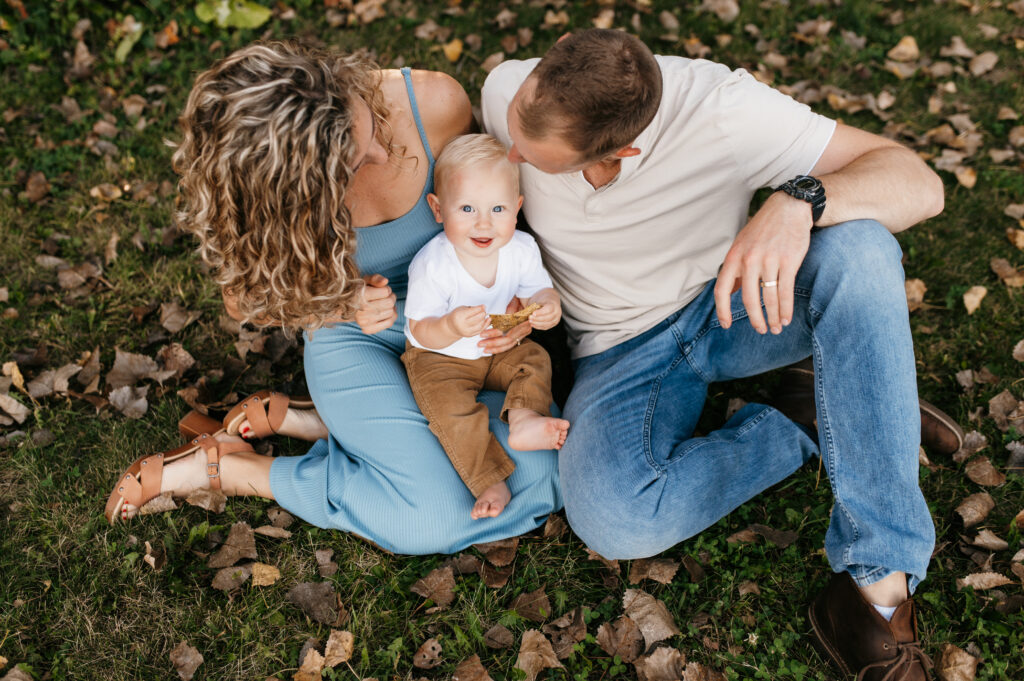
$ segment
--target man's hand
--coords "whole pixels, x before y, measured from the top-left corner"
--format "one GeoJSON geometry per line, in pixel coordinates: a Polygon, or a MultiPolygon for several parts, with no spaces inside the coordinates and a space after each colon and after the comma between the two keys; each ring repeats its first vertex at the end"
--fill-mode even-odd
{"type": "Polygon", "coordinates": [[[364,278],[366,282],[362,295],[363,299],[360,309],[356,312],[354,320],[365,334],[371,335],[391,327],[397,319],[396,298],[388,285],[388,279],[379,274],[374,274],[364,278]]]}
{"type": "Polygon", "coordinates": [[[751,324],[760,333],[765,334],[770,329],[773,334],[781,333],[782,328],[790,323],[793,314],[795,276],[809,248],[812,223],[811,207],[808,203],[780,192],[773,193],[736,237],[723,263],[714,290],[717,316],[723,329],[731,326],[731,294],[742,287],[742,299],[751,324]],[[762,295],[767,319],[767,325],[761,307],[762,295]]]}
{"type": "Polygon", "coordinates": [[[528,304],[538,303],[543,307],[530,314],[529,321],[533,329],[546,330],[557,325],[561,317],[560,298],[553,288],[548,288],[538,292],[527,301],[528,304]]]}
{"type": "Polygon", "coordinates": [[[479,334],[490,325],[490,318],[484,305],[476,306],[461,306],[453,310],[445,316],[449,330],[461,338],[473,337],[479,334]]]}

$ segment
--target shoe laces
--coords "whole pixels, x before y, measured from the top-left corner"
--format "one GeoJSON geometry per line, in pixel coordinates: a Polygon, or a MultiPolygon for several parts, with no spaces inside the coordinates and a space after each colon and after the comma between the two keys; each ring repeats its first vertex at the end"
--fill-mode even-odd
{"type": "Polygon", "coordinates": [[[866,665],[862,668],[857,677],[857,681],[863,681],[867,672],[873,669],[888,667],[888,672],[878,681],[899,681],[905,669],[909,670],[916,661],[920,663],[926,672],[926,678],[931,678],[928,673],[933,669],[933,664],[930,658],[920,647],[921,643],[917,640],[904,643],[898,643],[894,646],[885,645],[887,649],[895,649],[897,653],[896,657],[877,661],[866,665]]]}

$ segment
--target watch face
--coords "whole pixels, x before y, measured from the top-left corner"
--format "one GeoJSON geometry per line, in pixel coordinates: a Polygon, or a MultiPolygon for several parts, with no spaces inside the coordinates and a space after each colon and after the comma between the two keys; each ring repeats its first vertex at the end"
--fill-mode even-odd
{"type": "Polygon", "coordinates": [[[820,186],[820,182],[815,178],[807,176],[803,176],[793,181],[794,186],[801,190],[812,191],[816,189],[820,186]]]}

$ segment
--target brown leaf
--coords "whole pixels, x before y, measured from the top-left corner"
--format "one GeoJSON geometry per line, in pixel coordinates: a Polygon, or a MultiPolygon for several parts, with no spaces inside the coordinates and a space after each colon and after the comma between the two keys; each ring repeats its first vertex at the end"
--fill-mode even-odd
{"type": "Polygon", "coordinates": [[[978,308],[987,293],[987,288],[983,286],[972,286],[968,291],[963,294],[963,301],[968,314],[969,315],[973,314],[978,308]]]}
{"type": "Polygon", "coordinates": [[[629,617],[623,616],[612,622],[606,622],[600,625],[597,632],[596,641],[601,648],[610,656],[619,656],[625,663],[630,663],[637,659],[644,649],[644,642],[643,635],[636,623],[629,617]]]}
{"type": "Polygon", "coordinates": [[[481,68],[488,74],[505,60],[505,53],[500,51],[491,54],[481,62],[481,68]]]}
{"type": "Polygon", "coordinates": [[[259,535],[266,536],[273,538],[284,539],[289,539],[293,533],[285,529],[269,525],[264,525],[254,529],[254,533],[259,535]]]}
{"type": "Polygon", "coordinates": [[[768,526],[761,524],[751,524],[748,529],[772,543],[781,548],[785,548],[794,542],[799,538],[799,534],[794,531],[776,530],[768,526]]]}
{"type": "Polygon", "coordinates": [[[247,581],[252,574],[251,564],[243,564],[243,565],[224,567],[217,572],[212,582],[212,587],[225,592],[229,592],[239,588],[243,584],[247,581]]]}
{"type": "Polygon", "coordinates": [[[999,59],[998,55],[994,52],[990,51],[986,51],[970,60],[968,68],[972,75],[979,76],[991,71],[995,66],[999,59]]]}
{"type": "Polygon", "coordinates": [[[578,606],[572,611],[542,627],[542,632],[550,637],[557,658],[563,660],[571,655],[574,645],[586,638],[586,625],[584,619],[582,606],[578,606]]]}
{"type": "Polygon", "coordinates": [[[157,352],[156,357],[165,371],[173,371],[173,378],[180,379],[184,373],[195,365],[195,360],[192,356],[180,343],[175,342],[163,347],[157,352]]]}
{"type": "Polygon", "coordinates": [[[337,573],[339,567],[337,563],[332,560],[334,553],[334,549],[322,549],[313,551],[318,565],[318,570],[321,577],[329,577],[337,573]]]}
{"type": "Polygon", "coordinates": [[[121,100],[122,107],[127,117],[132,118],[136,118],[141,115],[148,103],[145,98],[138,94],[134,94],[121,100]]]}
{"type": "Polygon", "coordinates": [[[738,592],[741,597],[750,594],[760,595],[761,592],[759,586],[755,582],[749,581],[743,581],[738,587],[738,592]]]}
{"type": "Polygon", "coordinates": [[[66,290],[77,288],[100,276],[101,272],[98,267],[89,262],[84,262],[76,266],[58,270],[58,283],[61,288],[66,290]]]}
{"type": "Polygon", "coordinates": [[[536,622],[543,622],[551,613],[551,606],[543,586],[532,592],[521,594],[514,599],[509,608],[516,612],[523,618],[536,622]]]}
{"type": "Polygon", "coordinates": [[[1015,147],[1024,147],[1024,125],[1016,126],[1011,129],[1008,134],[1008,139],[1011,145],[1015,147]]]}
{"type": "Polygon", "coordinates": [[[516,662],[514,666],[526,673],[526,681],[535,681],[538,673],[547,668],[562,668],[563,666],[558,660],[548,639],[538,630],[527,630],[523,635],[522,642],[516,662]]]}
{"type": "Polygon", "coordinates": [[[176,333],[196,320],[200,317],[200,313],[185,309],[176,302],[162,303],[160,309],[160,323],[169,333],[176,333]]]}
{"type": "Polygon", "coordinates": [[[179,41],[179,28],[176,20],[172,19],[168,25],[154,35],[154,41],[156,46],[161,49],[165,49],[178,43],[179,41]]]}
{"type": "Polygon", "coordinates": [[[703,568],[698,561],[689,555],[683,556],[683,565],[689,574],[691,582],[697,583],[703,579],[705,574],[703,568]]]}
{"type": "Polygon", "coordinates": [[[204,661],[203,657],[197,649],[182,641],[171,652],[169,657],[180,677],[184,681],[191,681],[196,670],[204,661]]]}
{"type": "Polygon", "coordinates": [[[160,371],[156,361],[144,355],[122,351],[115,347],[115,361],[113,366],[106,376],[107,386],[112,389],[136,384],[141,379],[150,378],[161,382],[173,375],[174,371],[160,371]]]}
{"type": "Polygon", "coordinates": [[[630,584],[637,584],[646,578],[664,584],[670,584],[679,568],[680,563],[669,559],[649,559],[636,560],[632,562],[630,569],[628,580],[630,584]]]}
{"type": "Polygon", "coordinates": [[[966,499],[956,508],[956,512],[963,518],[964,527],[971,527],[983,521],[995,506],[993,498],[986,492],[980,492],[970,496],[966,499]]]}
{"type": "Polygon", "coordinates": [[[39,170],[30,174],[25,187],[25,196],[31,203],[36,203],[46,196],[51,191],[51,185],[48,181],[44,173],[39,170]]]}
{"type": "Polygon", "coordinates": [[[281,576],[279,569],[271,565],[256,562],[251,565],[252,575],[252,582],[253,586],[270,586],[277,582],[281,576]]]}
{"type": "Polygon", "coordinates": [[[976,668],[979,660],[953,644],[945,643],[936,664],[936,672],[942,681],[974,681],[976,674],[976,668]]]}
{"type": "Polygon", "coordinates": [[[479,573],[482,580],[488,587],[498,589],[506,585],[513,573],[513,566],[501,567],[495,567],[486,562],[481,565],[479,573]]]}
{"type": "Polygon", "coordinates": [[[985,590],[1006,585],[1013,582],[1004,576],[994,572],[973,573],[964,578],[956,580],[957,589],[961,590],[965,587],[969,586],[976,590],[985,590]]]}
{"type": "Polygon", "coordinates": [[[1009,287],[1017,287],[1024,286],[1024,275],[1016,268],[1011,265],[1008,260],[1001,258],[992,258],[990,261],[990,267],[995,274],[1001,279],[1003,283],[1009,287]]]}
{"type": "Polygon", "coordinates": [[[449,558],[445,564],[451,567],[455,575],[479,574],[482,562],[475,555],[463,553],[453,558],[449,558]]]}
{"type": "Polygon", "coordinates": [[[996,470],[988,458],[983,456],[972,459],[965,467],[964,471],[968,478],[980,485],[987,486],[999,486],[1005,483],[1006,479],[1005,475],[996,470]]]}
{"type": "Polygon", "coordinates": [[[208,560],[208,566],[212,568],[221,568],[233,565],[242,558],[246,558],[255,560],[258,556],[256,550],[254,535],[250,526],[244,522],[236,522],[232,526],[228,537],[218,551],[208,560]]]}
{"type": "Polygon", "coordinates": [[[897,44],[886,53],[888,58],[898,62],[909,62],[916,61],[920,56],[920,52],[915,39],[911,36],[904,36],[897,44]]]}
{"type": "Polygon", "coordinates": [[[430,669],[440,665],[442,661],[441,657],[442,647],[436,639],[430,638],[422,644],[414,654],[413,659],[413,666],[422,669],[430,669]]]}
{"type": "Polygon", "coordinates": [[[981,530],[972,542],[973,546],[974,545],[990,551],[998,551],[1007,549],[1009,546],[1007,542],[999,537],[989,530],[981,530]]]}
{"type": "Polygon", "coordinates": [[[722,21],[726,23],[730,23],[738,17],[740,10],[737,0],[704,0],[701,9],[705,11],[711,11],[722,21]]]}
{"type": "Polygon", "coordinates": [[[750,543],[756,541],[757,535],[749,528],[748,528],[735,532],[726,539],[727,543],[750,543]]]}
{"type": "Polygon", "coordinates": [[[324,665],[330,667],[334,667],[351,659],[354,648],[354,638],[353,634],[347,631],[332,630],[326,644],[324,656],[324,665]]]}
{"type": "Polygon", "coordinates": [[[90,196],[99,200],[109,202],[120,198],[123,194],[122,190],[117,186],[110,183],[104,183],[90,188],[90,196]]]}
{"type": "Polygon", "coordinates": [[[1015,517],[1013,522],[1017,527],[1019,529],[1024,530],[1024,509],[1022,509],[1015,517]]]}
{"type": "Polygon", "coordinates": [[[696,662],[689,662],[683,672],[682,677],[683,681],[726,681],[727,677],[723,674],[701,664],[696,662]]]}
{"type": "Polygon", "coordinates": [[[164,549],[163,544],[158,542],[155,547],[148,541],[144,542],[145,553],[143,561],[156,571],[161,571],[166,561],[166,553],[164,549]]]}
{"type": "Polygon", "coordinates": [[[410,588],[412,592],[433,601],[438,608],[445,609],[452,603],[455,597],[454,591],[455,583],[453,570],[451,566],[434,569],[425,576],[414,583],[410,588]]]}
{"type": "MultiPolygon", "coordinates": [[[[568,527],[566,520],[560,514],[552,514],[548,516],[543,529],[543,538],[561,537],[567,531],[568,527]]],[[[1024,340],[1020,344],[1024,349],[1024,340]]]]}
{"type": "Polygon", "coordinates": [[[679,650],[669,647],[660,647],[651,653],[636,660],[635,665],[638,681],[677,681],[681,678],[685,657],[679,650]]]}
{"type": "Polygon", "coordinates": [[[500,649],[510,647],[514,642],[514,637],[511,631],[498,623],[489,629],[484,635],[484,642],[489,648],[500,649]]]}
{"type": "Polygon", "coordinates": [[[108,396],[109,403],[127,418],[136,419],[142,418],[148,410],[147,392],[150,386],[122,386],[111,391],[108,396]]]}
{"type": "Polygon", "coordinates": [[[953,460],[958,463],[963,462],[973,454],[987,446],[987,438],[977,431],[971,431],[964,437],[964,442],[960,449],[953,456],[953,460]]]}
{"type": "Polygon", "coordinates": [[[920,308],[923,303],[924,295],[927,290],[925,283],[920,279],[907,279],[905,283],[906,294],[909,312],[912,312],[920,308]]]}
{"type": "Polygon", "coordinates": [[[989,415],[994,421],[996,425],[1002,432],[1006,432],[1009,428],[1010,424],[1009,420],[1010,416],[1018,407],[1018,401],[1009,390],[1005,390],[989,400],[989,415]]]}
{"type": "Polygon", "coordinates": [[[83,79],[90,76],[92,72],[92,66],[95,61],[95,57],[90,53],[87,46],[82,40],[78,40],[75,49],[72,59],[72,65],[67,74],[70,79],[83,79]]]}
{"type": "Polygon", "coordinates": [[[664,603],[643,591],[638,589],[627,589],[623,598],[624,614],[632,619],[643,633],[647,648],[659,641],[680,633],[664,603]]]}
{"type": "Polygon", "coordinates": [[[28,408],[12,397],[6,394],[0,394],[0,409],[11,417],[17,424],[22,424],[31,412],[28,408]]]}
{"type": "Polygon", "coordinates": [[[227,498],[224,492],[220,490],[214,490],[207,488],[200,488],[192,491],[185,500],[187,504],[194,505],[214,513],[221,513],[225,510],[227,498]]]}
{"type": "Polygon", "coordinates": [[[26,389],[30,396],[35,399],[40,399],[56,393],[66,393],[69,388],[69,379],[81,371],[81,367],[74,363],[70,363],[56,370],[48,370],[43,372],[27,384],[26,389]]]}
{"type": "Polygon", "coordinates": [[[298,584],[291,589],[286,596],[287,600],[302,609],[305,614],[314,620],[330,626],[336,626],[346,618],[347,612],[339,606],[338,599],[333,586],[330,582],[322,582],[316,583],[304,582],[298,584]]]}
{"type": "Polygon", "coordinates": [[[301,661],[300,667],[293,676],[293,681],[320,681],[325,660],[323,656],[313,647],[309,647],[306,651],[301,661]]]}
{"type": "Polygon", "coordinates": [[[968,189],[972,189],[976,185],[977,179],[977,172],[969,166],[959,165],[953,170],[958,183],[968,189]]]}
{"type": "Polygon", "coordinates": [[[949,46],[940,48],[939,53],[941,57],[960,57],[970,59],[976,56],[976,52],[968,47],[963,39],[958,35],[952,37],[951,42],[949,46]]]}
{"type": "Polygon", "coordinates": [[[268,510],[267,515],[273,526],[280,528],[286,528],[294,522],[294,517],[282,508],[276,507],[268,510]]]}
{"type": "Polygon", "coordinates": [[[451,681],[493,681],[482,664],[478,654],[473,656],[459,663],[456,668],[451,681]]]}
{"type": "Polygon", "coordinates": [[[138,515],[152,515],[174,510],[178,508],[177,503],[174,501],[172,492],[165,492],[148,501],[139,508],[138,515]]]}
{"type": "Polygon", "coordinates": [[[588,548],[586,550],[588,559],[602,563],[606,568],[617,575],[621,573],[621,568],[618,559],[610,560],[606,558],[588,548]]]}
{"type": "Polygon", "coordinates": [[[570,20],[567,12],[563,10],[557,12],[552,9],[548,9],[545,14],[541,28],[545,30],[561,29],[567,26],[570,20]]]}
{"type": "Polygon", "coordinates": [[[614,9],[609,8],[605,8],[600,10],[597,16],[592,21],[593,27],[600,29],[611,29],[614,23],[615,13],[614,9]]]}
{"type": "Polygon", "coordinates": [[[503,567],[509,565],[515,558],[519,543],[518,536],[513,538],[505,539],[486,543],[474,544],[474,548],[481,552],[486,560],[493,565],[499,567],[503,567]]]}

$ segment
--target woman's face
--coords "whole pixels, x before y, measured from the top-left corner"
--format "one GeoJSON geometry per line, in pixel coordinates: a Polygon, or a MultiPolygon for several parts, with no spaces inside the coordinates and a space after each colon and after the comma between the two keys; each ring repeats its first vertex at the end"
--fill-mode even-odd
{"type": "Polygon", "coordinates": [[[367,165],[374,165],[387,163],[388,157],[387,151],[377,139],[376,121],[368,105],[360,99],[356,99],[354,104],[352,132],[356,145],[353,173],[357,173],[359,169],[367,165]]]}

